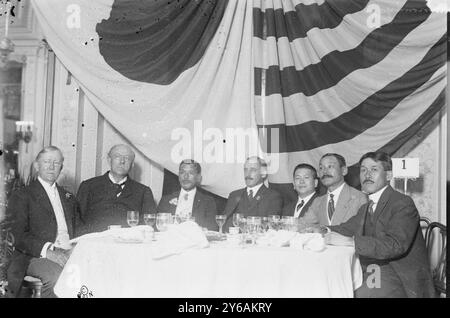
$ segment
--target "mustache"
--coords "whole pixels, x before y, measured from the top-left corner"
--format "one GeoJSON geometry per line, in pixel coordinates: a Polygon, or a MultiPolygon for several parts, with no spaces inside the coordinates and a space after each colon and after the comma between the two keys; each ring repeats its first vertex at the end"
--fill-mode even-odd
{"type": "Polygon", "coordinates": [[[327,178],[332,178],[332,176],[330,175],[324,175],[320,178],[322,179],[327,178]]]}
{"type": "Polygon", "coordinates": [[[369,179],[365,179],[363,182],[363,184],[370,183],[375,183],[373,181],[369,179]]]}
{"type": "Polygon", "coordinates": [[[245,177],[245,180],[252,180],[254,178],[250,177],[245,177]]]}

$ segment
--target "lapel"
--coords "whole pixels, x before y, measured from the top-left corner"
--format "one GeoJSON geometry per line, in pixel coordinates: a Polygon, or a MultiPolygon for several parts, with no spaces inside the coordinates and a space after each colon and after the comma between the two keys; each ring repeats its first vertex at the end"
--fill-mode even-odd
{"type": "Polygon", "coordinates": [[[36,198],[37,203],[43,208],[43,210],[47,212],[48,216],[56,220],[55,216],[54,211],[49,198],[44,188],[39,181],[39,180],[35,179],[30,186],[30,188],[32,192],[36,198]]]}
{"type": "Polygon", "coordinates": [[[373,224],[375,224],[382,213],[386,205],[387,204],[392,193],[394,191],[390,185],[388,185],[388,186],[384,191],[381,196],[377,204],[376,208],[374,212],[373,220],[373,224]]]}
{"type": "Polygon", "coordinates": [[[174,214],[175,214],[178,203],[177,204],[177,205],[169,203],[174,199],[178,199],[180,192],[180,190],[177,191],[169,195],[168,200],[169,211],[161,211],[164,212],[168,212],[174,214]]]}
{"type": "MultiPolygon", "coordinates": [[[[299,216],[299,217],[303,217],[309,208],[312,204],[315,199],[318,195],[316,191],[313,196],[310,199],[305,205],[302,210],[299,216]]],[[[296,214],[295,213],[295,209],[296,205],[297,202],[294,203],[293,213],[292,215],[296,214]]]]}
{"type": "MultiPolygon", "coordinates": [[[[251,200],[250,201],[250,208],[257,208],[259,204],[260,201],[264,198],[264,194],[267,192],[268,188],[263,184],[262,185],[255,195],[254,193],[253,199],[251,200]]],[[[247,197],[248,199],[248,196],[247,197]]]]}
{"type": "Polygon", "coordinates": [[[56,185],[60,198],[60,200],[62,205],[66,223],[70,237],[72,237],[73,232],[72,223],[72,208],[71,204],[68,199],[65,195],[66,191],[57,184],[56,185]]]}
{"type": "Polygon", "coordinates": [[[332,222],[333,225],[342,223],[342,221],[348,210],[348,205],[350,197],[350,191],[349,187],[345,182],[344,185],[338,199],[333,217],[332,222]]]}
{"type": "MultiPolygon", "coordinates": [[[[133,194],[132,188],[133,188],[132,184],[132,179],[128,176],[123,189],[119,197],[119,198],[123,197],[121,198],[127,197],[133,194]]],[[[105,177],[107,177],[109,182],[111,183],[111,182],[108,176],[105,177]]]]}
{"type": "Polygon", "coordinates": [[[196,214],[199,213],[200,209],[200,206],[202,202],[202,192],[201,194],[198,187],[197,187],[192,208],[192,216],[196,217],[196,214]]]}

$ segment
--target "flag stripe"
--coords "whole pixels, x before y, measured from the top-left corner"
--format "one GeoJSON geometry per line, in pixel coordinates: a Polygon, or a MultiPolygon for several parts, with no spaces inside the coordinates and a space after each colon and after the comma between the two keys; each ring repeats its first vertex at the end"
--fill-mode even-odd
{"type": "Polygon", "coordinates": [[[286,126],[285,124],[275,125],[269,125],[270,128],[278,128],[280,132],[280,152],[287,152],[310,150],[328,144],[332,144],[353,138],[367,129],[374,126],[390,112],[406,97],[416,90],[416,88],[421,86],[443,65],[445,65],[446,35],[444,35],[429,51],[419,64],[414,67],[402,76],[385,87],[348,112],[327,122],[323,122],[311,121],[303,124],[292,126],[286,126]],[[303,137],[308,135],[308,139],[303,137]]]}
{"type": "Polygon", "coordinates": [[[370,0],[352,1],[330,0],[321,4],[303,4],[301,3],[296,5],[294,11],[285,8],[289,1],[283,3],[283,7],[280,6],[271,8],[265,7],[263,11],[261,7],[254,7],[253,12],[253,17],[255,25],[254,32],[254,36],[264,39],[262,29],[264,19],[267,24],[267,37],[273,36],[277,38],[284,37],[288,37],[290,42],[298,38],[306,37],[308,31],[314,28],[326,29],[335,27],[341,23],[345,15],[353,13],[362,10],[370,0]]]}
{"type": "MultiPolygon", "coordinates": [[[[267,69],[266,74],[265,95],[267,96],[272,94],[281,93],[283,97],[298,93],[302,93],[308,96],[315,94],[320,91],[335,85],[346,76],[357,69],[370,67],[380,61],[396,46],[400,43],[405,36],[428,18],[430,12],[424,11],[419,11],[417,15],[412,15],[407,11],[416,7],[412,5],[412,1],[408,1],[392,22],[377,29],[370,33],[356,48],[343,52],[339,52],[335,51],[322,58],[321,63],[307,66],[303,70],[298,71],[293,67],[288,67],[281,70],[279,66],[271,66],[267,69]],[[405,20],[411,22],[405,24],[405,20]]],[[[255,68],[255,95],[261,95],[261,69],[255,68]]]]}
{"type": "MultiPolygon", "coordinates": [[[[287,37],[268,37],[264,40],[255,36],[253,40],[255,48],[254,52],[255,56],[255,67],[267,69],[270,65],[279,65],[281,70],[289,66],[294,66],[297,71],[304,69],[307,65],[319,63],[321,58],[333,51],[345,51],[354,48],[363,41],[365,37],[373,31],[374,25],[368,23],[373,12],[365,10],[344,16],[343,22],[333,29],[311,29],[308,33],[308,37],[304,38],[297,38],[290,42],[287,37]]],[[[386,10],[380,17],[379,26],[390,23],[398,12],[403,6],[407,0],[398,0],[393,2],[390,10],[386,10]]],[[[375,5],[382,6],[383,0],[371,1],[371,4],[375,5]]]]}
{"type": "Polygon", "coordinates": [[[402,75],[421,61],[432,45],[436,43],[445,32],[443,29],[441,34],[432,31],[440,27],[439,19],[428,19],[413,32],[407,35],[399,45],[392,50],[386,58],[369,68],[354,71],[333,87],[323,90],[311,96],[306,96],[300,92],[287,97],[281,97],[281,94],[274,94],[267,96],[255,96],[255,110],[257,123],[269,125],[283,123],[287,125],[297,125],[311,120],[326,121],[337,117],[363,101],[402,75]],[[412,51],[410,47],[410,43],[423,43],[417,49],[412,51]],[[264,104],[261,99],[265,99],[264,104]]]}

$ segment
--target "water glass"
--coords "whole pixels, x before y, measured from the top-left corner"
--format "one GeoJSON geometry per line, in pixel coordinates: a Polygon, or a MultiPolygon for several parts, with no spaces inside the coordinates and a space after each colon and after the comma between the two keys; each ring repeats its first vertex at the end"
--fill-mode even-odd
{"type": "Polygon", "coordinates": [[[256,240],[261,227],[261,217],[251,216],[249,217],[247,217],[247,223],[248,231],[251,237],[253,245],[254,244],[256,244],[256,240]]]}
{"type": "Polygon", "coordinates": [[[156,217],[156,226],[158,230],[158,231],[162,232],[167,230],[168,229],[168,225],[173,223],[172,213],[158,213],[156,217]]]}
{"type": "Polygon", "coordinates": [[[143,217],[145,224],[153,228],[156,222],[156,214],[152,213],[147,213],[143,215],[143,217]]]}
{"type": "Polygon", "coordinates": [[[223,233],[222,229],[224,224],[226,220],[226,215],[216,215],[215,219],[216,219],[217,224],[218,224],[220,229],[219,231],[222,235],[223,233]]]}
{"type": "Polygon", "coordinates": [[[283,216],[281,221],[282,227],[284,230],[289,231],[297,231],[297,220],[295,217],[291,216],[283,216]]]}
{"type": "Polygon", "coordinates": [[[274,230],[278,230],[279,229],[280,217],[279,215],[270,215],[269,218],[269,227],[274,230]]]}
{"type": "Polygon", "coordinates": [[[139,212],[137,211],[127,211],[127,222],[130,227],[133,227],[138,225],[139,223],[139,212]]]}
{"type": "Polygon", "coordinates": [[[233,223],[234,227],[239,227],[239,222],[240,218],[243,218],[244,216],[243,214],[239,213],[234,213],[233,216],[233,223]]]}

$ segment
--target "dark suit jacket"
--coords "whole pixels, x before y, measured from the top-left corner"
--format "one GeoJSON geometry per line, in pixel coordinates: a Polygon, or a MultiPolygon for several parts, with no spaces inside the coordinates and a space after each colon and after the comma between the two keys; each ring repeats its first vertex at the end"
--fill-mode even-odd
{"type": "MultiPolygon", "coordinates": [[[[16,295],[32,257],[39,258],[42,248],[46,242],[55,242],[57,234],[57,226],[55,214],[50,201],[45,190],[39,181],[35,180],[30,185],[18,190],[14,192],[9,200],[7,210],[7,215],[13,219],[12,232],[15,238],[15,248],[10,265],[8,269],[8,279],[9,289],[13,294],[12,296],[16,295]]],[[[77,206],[74,196],[57,185],[58,190],[62,206],[64,211],[68,232],[70,238],[74,238],[74,231],[77,206]]]]}
{"type": "Polygon", "coordinates": [[[366,216],[367,204],[362,205],[357,214],[341,225],[330,226],[331,230],[347,236],[354,236],[356,253],[368,258],[380,260],[387,260],[401,280],[406,293],[408,297],[432,297],[434,290],[425,243],[419,224],[419,215],[413,201],[410,197],[400,193],[388,186],[382,194],[374,212],[373,219],[375,226],[375,236],[369,236],[361,235],[366,216]]]}
{"type": "Polygon", "coordinates": [[[81,183],[77,195],[81,219],[80,223],[77,227],[77,236],[87,233],[102,231],[107,230],[109,225],[120,225],[124,227],[128,227],[126,216],[128,210],[135,210],[140,212],[140,223],[143,224],[143,213],[156,213],[156,205],[150,188],[135,181],[128,177],[124,187],[120,196],[116,196],[115,188],[108,176],[109,171],[103,175],[86,180],[81,183]]]}
{"type": "Polygon", "coordinates": [[[268,188],[263,184],[254,196],[252,200],[249,200],[247,193],[246,188],[236,190],[230,193],[224,212],[227,218],[224,228],[226,232],[228,229],[232,224],[233,213],[242,213],[245,217],[250,216],[258,216],[281,215],[282,209],[282,203],[283,201],[281,195],[276,191],[268,188]]]}
{"type": "MultiPolygon", "coordinates": [[[[202,192],[200,188],[197,187],[196,196],[195,194],[192,210],[192,215],[199,226],[208,228],[208,230],[216,231],[218,230],[218,226],[215,219],[217,212],[216,204],[213,198],[202,192]]],[[[169,195],[163,196],[158,206],[158,212],[169,212],[175,214],[176,209],[177,205],[169,203],[171,200],[179,197],[180,191],[179,190],[169,195]]]]}
{"type": "MultiPolygon", "coordinates": [[[[282,211],[282,216],[294,216],[295,212],[295,209],[298,201],[298,197],[297,200],[291,202],[285,206],[284,207],[282,211]]],[[[305,205],[301,211],[299,217],[303,217],[310,207],[315,199],[318,197],[318,194],[317,191],[305,205]]]]}

